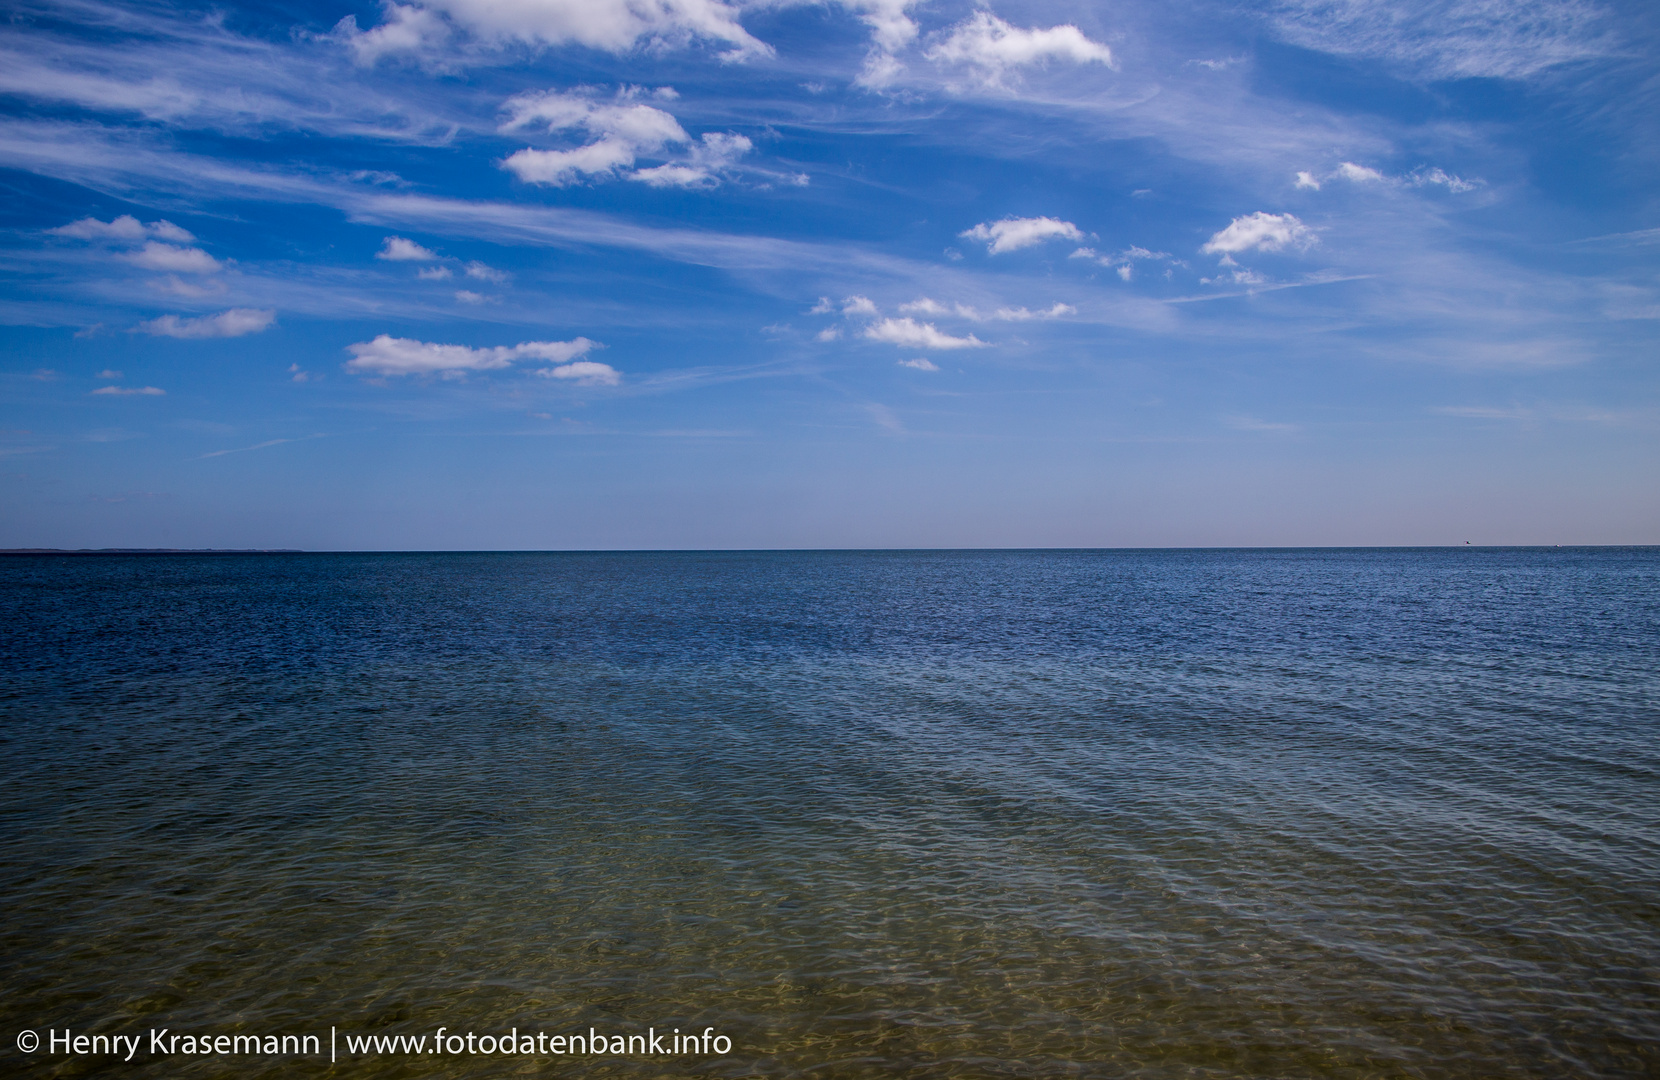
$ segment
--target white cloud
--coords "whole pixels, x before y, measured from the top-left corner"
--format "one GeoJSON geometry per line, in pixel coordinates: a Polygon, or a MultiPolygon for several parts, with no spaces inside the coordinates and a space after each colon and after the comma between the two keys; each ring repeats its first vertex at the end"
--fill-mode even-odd
{"type": "Polygon", "coordinates": [[[505,272],[491,267],[478,261],[473,261],[466,264],[465,269],[466,275],[471,278],[497,283],[505,282],[510,276],[505,272]]]}
{"type": "Polygon", "coordinates": [[[868,298],[861,295],[848,296],[843,304],[842,313],[849,316],[856,315],[863,315],[874,316],[879,313],[876,305],[868,298]]]}
{"type": "Polygon", "coordinates": [[[124,373],[118,370],[110,369],[106,369],[99,372],[95,378],[111,380],[118,380],[124,378],[124,373]]]}
{"type": "Polygon", "coordinates": [[[536,373],[544,377],[563,380],[574,380],[578,386],[614,386],[620,383],[620,373],[606,364],[593,361],[580,361],[543,369],[538,369],[536,373]]]}
{"type": "Polygon", "coordinates": [[[148,334],[186,339],[230,338],[263,332],[275,322],[275,310],[233,308],[218,314],[191,319],[168,315],[141,324],[135,329],[148,334]]]}
{"type": "Polygon", "coordinates": [[[406,238],[395,236],[387,236],[384,240],[382,250],[375,255],[377,259],[389,261],[433,261],[439,257],[434,252],[406,238]]]}
{"type": "Polygon", "coordinates": [[[669,143],[686,143],[689,137],[674,117],[667,112],[645,104],[631,104],[626,88],[616,104],[598,103],[588,93],[555,91],[527,92],[508,99],[502,107],[511,117],[498,128],[503,132],[512,132],[534,124],[545,124],[549,133],[581,127],[595,137],[611,137],[643,149],[655,149],[669,143]]]}
{"type": "Polygon", "coordinates": [[[1116,272],[1123,281],[1128,282],[1132,280],[1134,272],[1133,264],[1127,263],[1118,267],[1116,272]]]}
{"type": "Polygon", "coordinates": [[[452,279],[453,274],[450,268],[446,266],[436,266],[434,267],[424,267],[419,270],[417,275],[420,280],[439,281],[452,279]]]}
{"type": "Polygon", "coordinates": [[[1076,314],[1076,307],[1058,302],[1049,308],[1034,312],[1024,307],[1012,308],[999,308],[990,316],[994,319],[1009,321],[1025,321],[1035,319],[1056,318],[1065,315],[1076,314]]]}
{"type": "Polygon", "coordinates": [[[585,176],[613,174],[620,167],[632,166],[636,158],[633,149],[619,140],[606,139],[572,150],[543,151],[527,148],[516,152],[503,161],[502,165],[525,182],[555,186],[566,186],[585,176]]]}
{"type": "Polygon", "coordinates": [[[691,188],[714,186],[720,181],[705,169],[677,164],[665,164],[660,166],[637,170],[629,175],[629,179],[660,188],[672,187],[691,188]]]}
{"type": "Polygon", "coordinates": [[[502,131],[515,131],[532,124],[545,124],[550,133],[581,127],[596,140],[576,149],[542,150],[527,148],[508,157],[502,164],[525,182],[564,186],[584,177],[614,175],[617,170],[633,166],[638,155],[661,151],[666,145],[690,143],[690,137],[671,114],[648,105],[627,102],[606,105],[581,92],[546,91],[520,94],[504,103],[511,118],[500,126],[502,131]]]}
{"type": "Polygon", "coordinates": [[[474,305],[481,304],[488,302],[490,298],[482,294],[468,290],[459,290],[454,293],[456,299],[461,302],[474,305]]]}
{"type": "Polygon", "coordinates": [[[507,158],[502,165],[527,182],[564,186],[586,177],[612,176],[633,166],[639,156],[661,154],[667,146],[689,145],[686,159],[628,173],[628,178],[657,187],[711,187],[720,183],[718,173],[754,147],[746,136],[727,133],[706,133],[694,142],[671,114],[651,106],[631,102],[637,91],[624,87],[614,105],[596,102],[589,93],[548,91],[518,95],[504,104],[511,117],[500,128],[509,132],[534,124],[546,123],[549,132],[581,128],[596,139],[585,146],[564,150],[523,149],[507,158]]]}
{"type": "Polygon", "coordinates": [[[387,0],[382,0],[383,23],[367,31],[359,30],[355,15],[344,16],[334,28],[333,36],[351,49],[359,66],[372,66],[386,54],[422,52],[442,42],[449,34],[449,28],[441,17],[414,4],[403,5],[387,0]]]}
{"type": "Polygon", "coordinates": [[[864,330],[864,337],[906,347],[942,350],[984,346],[988,344],[970,335],[966,337],[954,337],[941,332],[931,323],[919,323],[910,317],[884,319],[864,330]]]}
{"type": "Polygon", "coordinates": [[[914,301],[900,305],[899,310],[902,314],[943,315],[950,314],[952,309],[928,297],[921,297],[914,301]]]}
{"type": "Polygon", "coordinates": [[[166,392],[162,389],[151,386],[132,388],[113,386],[104,386],[90,392],[94,395],[121,396],[164,396],[166,392]]]}
{"type": "Polygon", "coordinates": [[[1483,184],[1482,180],[1468,180],[1447,173],[1439,167],[1423,168],[1414,171],[1409,178],[1409,182],[1418,187],[1433,185],[1445,186],[1450,192],[1459,193],[1471,191],[1483,184]]]}
{"type": "Polygon", "coordinates": [[[148,241],[137,251],[124,256],[128,261],[147,269],[191,273],[214,273],[221,269],[220,263],[201,249],[181,247],[155,241],[148,241]]]}
{"type": "Polygon", "coordinates": [[[1011,217],[992,223],[982,223],[960,233],[959,237],[987,242],[989,254],[1009,252],[1032,246],[1051,239],[1062,238],[1081,242],[1083,233],[1072,223],[1048,217],[1018,218],[1011,217]]]}
{"type": "Polygon", "coordinates": [[[937,372],[941,369],[935,364],[926,358],[914,358],[916,359],[896,361],[899,366],[924,371],[933,372],[937,372]]]}
{"type": "Polygon", "coordinates": [[[918,26],[906,12],[920,0],[842,0],[842,6],[857,13],[860,20],[871,29],[872,44],[860,74],[855,79],[856,84],[871,89],[880,89],[891,84],[905,70],[895,55],[911,43],[918,35],[918,26]]]}
{"type": "Polygon", "coordinates": [[[1221,275],[1215,278],[1200,278],[1200,283],[1204,285],[1237,285],[1251,287],[1270,283],[1268,278],[1250,269],[1239,269],[1233,271],[1229,274],[1221,275]]]}
{"type": "Polygon", "coordinates": [[[1382,182],[1385,178],[1382,173],[1374,169],[1349,162],[1342,162],[1332,175],[1354,182],[1382,182]]]}
{"type": "MultiPolygon", "coordinates": [[[[486,0],[428,0],[411,10],[442,13],[453,23],[486,42],[505,46],[517,43],[554,46],[573,43],[618,54],[641,44],[683,48],[698,39],[730,45],[723,60],[770,55],[771,48],[745,31],[739,20],[740,7],[718,0],[486,0]]],[[[418,32],[412,30],[410,49],[425,42],[418,32]]],[[[386,41],[381,52],[389,52],[402,42],[386,41]]]]}
{"type": "Polygon", "coordinates": [[[1387,176],[1378,170],[1351,162],[1344,162],[1330,172],[1319,176],[1307,171],[1297,171],[1295,186],[1300,189],[1320,190],[1324,181],[1340,179],[1356,183],[1408,184],[1415,187],[1442,185],[1455,194],[1473,190],[1484,182],[1479,180],[1471,181],[1449,174],[1437,167],[1421,167],[1405,178],[1387,176]]]}
{"type": "Polygon", "coordinates": [[[1289,246],[1304,248],[1318,241],[1314,231],[1290,213],[1275,215],[1260,211],[1233,220],[1228,227],[1216,233],[1200,250],[1207,254],[1218,253],[1229,254],[1252,250],[1275,251],[1289,246]]]}
{"type": "Polygon", "coordinates": [[[131,215],[122,215],[107,223],[91,217],[81,219],[64,226],[50,230],[52,234],[92,241],[134,243],[150,238],[156,238],[182,243],[192,243],[196,239],[190,232],[165,220],[143,224],[131,215]]]}
{"type": "Polygon", "coordinates": [[[432,343],[381,334],[369,342],[350,345],[346,349],[354,356],[345,366],[348,371],[386,375],[451,374],[504,368],[521,359],[538,359],[562,363],[585,354],[598,344],[581,336],[569,342],[526,342],[518,345],[480,348],[432,343]]]}
{"type": "Polygon", "coordinates": [[[832,326],[820,331],[815,337],[815,340],[822,342],[828,342],[840,339],[841,333],[840,328],[832,326]]]}
{"type": "Polygon", "coordinates": [[[820,296],[814,306],[806,313],[814,315],[830,314],[834,312],[834,306],[828,297],[820,296]]]}
{"type": "Polygon", "coordinates": [[[1067,24],[1045,29],[1019,29],[986,11],[980,11],[952,29],[947,37],[927,51],[926,57],[938,63],[968,65],[977,69],[982,81],[989,85],[998,85],[1011,68],[1046,64],[1052,60],[1079,63],[1100,63],[1112,68],[1114,62],[1110,49],[1105,45],[1091,41],[1074,25],[1067,24]]]}

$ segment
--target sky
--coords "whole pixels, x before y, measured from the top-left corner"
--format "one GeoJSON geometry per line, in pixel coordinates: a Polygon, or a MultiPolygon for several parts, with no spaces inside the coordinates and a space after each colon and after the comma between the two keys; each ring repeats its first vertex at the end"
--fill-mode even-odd
{"type": "Polygon", "coordinates": [[[12,0],[0,47],[0,546],[423,549],[1065,547],[1660,543],[1660,9],[1647,0],[1302,0],[1094,3],[927,0],[440,0],[210,4],[12,0]]]}

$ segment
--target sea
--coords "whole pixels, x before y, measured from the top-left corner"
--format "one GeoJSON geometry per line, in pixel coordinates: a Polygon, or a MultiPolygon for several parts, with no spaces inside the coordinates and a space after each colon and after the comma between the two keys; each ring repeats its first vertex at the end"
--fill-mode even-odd
{"type": "Polygon", "coordinates": [[[1660,1076],[1660,548],[1458,548],[1420,549],[45,555],[0,558],[0,1072],[45,1077],[1327,1078],[1632,1078],[1660,1076]]]}

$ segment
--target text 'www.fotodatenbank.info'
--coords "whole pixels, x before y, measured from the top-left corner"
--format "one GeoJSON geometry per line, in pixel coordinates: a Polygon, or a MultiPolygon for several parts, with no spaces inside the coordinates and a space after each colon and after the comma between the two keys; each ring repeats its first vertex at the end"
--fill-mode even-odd
{"type": "Polygon", "coordinates": [[[139,1033],[85,1032],[69,1028],[20,1031],[15,1038],[17,1050],[31,1059],[99,1058],[133,1062],[162,1059],[243,1058],[319,1059],[335,1062],[374,1057],[494,1057],[519,1059],[640,1058],[696,1060],[723,1057],[733,1050],[732,1039],[709,1026],[700,1031],[647,1027],[644,1032],[614,1033],[593,1029],[575,1033],[528,1032],[515,1027],[504,1033],[481,1033],[441,1027],[432,1032],[394,1035],[353,1033],[331,1027],[327,1033],[225,1034],[151,1027],[139,1033]]]}

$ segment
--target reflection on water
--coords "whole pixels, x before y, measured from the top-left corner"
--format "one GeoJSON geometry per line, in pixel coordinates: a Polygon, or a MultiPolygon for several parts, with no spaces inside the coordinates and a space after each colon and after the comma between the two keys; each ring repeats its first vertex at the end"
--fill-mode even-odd
{"type": "Polygon", "coordinates": [[[1,563],[0,1028],[6,1070],[38,1075],[1069,1077],[1636,1077],[1660,1074],[1660,550],[892,553],[11,558],[1,563]],[[714,1030],[737,1044],[728,1056],[525,1059],[393,1054],[356,1060],[23,1055],[14,1032],[322,1032],[366,1033],[714,1030]]]}

